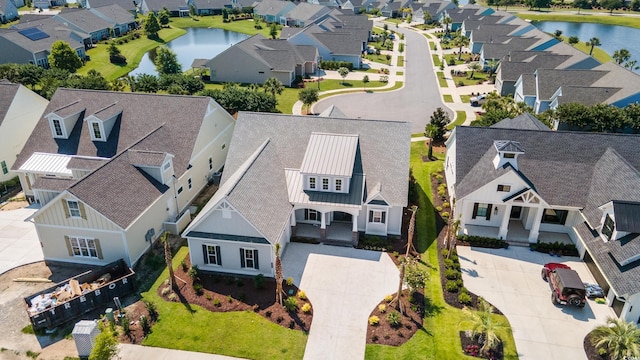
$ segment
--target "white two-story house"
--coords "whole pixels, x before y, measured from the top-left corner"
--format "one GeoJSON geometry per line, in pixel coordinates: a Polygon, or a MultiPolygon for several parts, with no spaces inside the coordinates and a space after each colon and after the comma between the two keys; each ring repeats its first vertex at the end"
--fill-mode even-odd
{"type": "Polygon", "coordinates": [[[403,210],[407,203],[410,132],[410,123],[324,117],[310,117],[241,112],[238,117],[220,189],[182,234],[189,242],[191,262],[204,270],[273,276],[274,245],[279,242],[283,252],[292,237],[300,237],[333,244],[356,245],[360,234],[384,236],[401,234],[403,210]]]}
{"type": "Polygon", "coordinates": [[[130,265],[135,264],[161,233],[167,231],[178,234],[190,221],[189,206],[200,190],[206,186],[209,176],[223,167],[235,120],[211,98],[67,89],[57,90],[17,159],[12,170],[18,172],[26,197],[43,206],[28,219],[35,224],[45,260],[102,265],[122,258],[130,265]]]}

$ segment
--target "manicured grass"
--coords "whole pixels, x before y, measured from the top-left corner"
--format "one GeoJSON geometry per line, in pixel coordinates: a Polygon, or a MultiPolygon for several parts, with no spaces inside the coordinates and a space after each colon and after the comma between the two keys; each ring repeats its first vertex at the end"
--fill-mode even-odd
{"type": "Polygon", "coordinates": [[[404,75],[404,72],[402,71],[397,71],[396,74],[397,75],[399,76],[404,75]]]}
{"type": "Polygon", "coordinates": [[[474,74],[474,75],[473,79],[469,79],[467,75],[459,76],[453,76],[453,79],[456,85],[456,86],[460,86],[459,84],[462,80],[463,86],[476,85],[480,82],[483,81],[487,80],[489,74],[477,71],[474,74]]]}
{"type": "Polygon", "coordinates": [[[425,136],[424,133],[413,133],[415,134],[411,134],[411,136],[412,138],[423,137],[425,136]]]}
{"type": "Polygon", "coordinates": [[[458,55],[456,54],[445,54],[444,56],[446,63],[446,64],[451,65],[451,60],[455,61],[455,65],[464,64],[467,59],[473,57],[469,54],[465,54],[463,53],[460,60],[458,60],[458,55]]]}
{"type": "MultiPolygon", "coordinates": [[[[423,252],[422,260],[427,263],[425,267],[431,275],[425,287],[426,305],[426,316],[424,322],[424,328],[416,333],[408,342],[401,346],[395,347],[380,345],[367,345],[365,355],[366,359],[465,359],[476,359],[463,354],[459,336],[459,332],[470,328],[462,311],[448,305],[444,302],[438,267],[435,220],[430,183],[430,175],[434,172],[442,170],[443,166],[442,156],[436,161],[422,163],[422,157],[426,156],[427,150],[423,142],[416,142],[411,144],[411,166],[418,183],[419,207],[416,220],[417,250],[423,252]]],[[[500,334],[504,344],[505,359],[513,360],[518,358],[510,328],[504,333],[500,334]]],[[[508,325],[505,317],[495,315],[496,320],[508,325]]]]}
{"type": "MultiPolygon", "coordinates": [[[[269,26],[265,22],[261,22],[262,29],[258,30],[254,28],[255,23],[252,19],[235,21],[227,23],[224,23],[221,15],[214,16],[198,16],[194,18],[186,17],[179,17],[171,18],[171,25],[180,28],[198,27],[211,28],[218,28],[238,32],[249,35],[260,33],[270,39],[269,31],[270,32],[269,26]]],[[[277,27],[281,30],[281,25],[277,27]]]]}
{"type": "Polygon", "coordinates": [[[357,69],[351,70],[355,72],[370,73],[378,73],[378,69],[372,68],[368,68],[366,69],[357,69]]]}
{"type": "Polygon", "coordinates": [[[440,57],[436,54],[432,54],[432,59],[434,66],[439,67],[441,64],[440,57]]]}
{"type": "Polygon", "coordinates": [[[437,73],[438,83],[439,81],[439,86],[443,88],[447,88],[448,86],[447,82],[442,71],[438,71],[437,73]]]}
{"type": "Polygon", "coordinates": [[[456,111],[456,116],[455,121],[454,121],[445,127],[449,130],[453,130],[456,126],[459,126],[463,124],[466,120],[466,112],[464,111],[456,111]]]}
{"type": "Polygon", "coordinates": [[[390,64],[390,60],[387,60],[386,55],[380,54],[382,55],[371,54],[370,55],[366,55],[365,58],[371,61],[386,65],[388,65],[390,64]]]}
{"type": "Polygon", "coordinates": [[[432,39],[433,37],[429,34],[428,33],[424,33],[424,36],[428,38],[428,39],[432,39]]]}
{"type": "MultiPolygon", "coordinates": [[[[200,352],[255,359],[302,359],[308,336],[302,332],[287,329],[271,322],[252,312],[235,312],[219,313],[207,311],[199,306],[172,302],[166,302],[158,296],[157,290],[168,277],[168,269],[165,269],[147,292],[142,293],[143,299],[154,302],[157,306],[159,319],[148,336],[144,341],[142,345],[200,352]],[[266,347],[264,341],[269,341],[266,347]]],[[[173,265],[176,269],[188,253],[188,247],[182,247],[173,258],[173,265]]]]}
{"type": "Polygon", "coordinates": [[[446,95],[443,95],[443,101],[446,103],[452,103],[454,102],[453,99],[452,95],[448,94],[444,94],[446,95]]]}
{"type": "Polygon", "coordinates": [[[471,96],[469,95],[460,95],[461,101],[464,103],[469,103],[470,101],[471,96]]]}
{"type": "Polygon", "coordinates": [[[397,61],[397,66],[401,67],[404,66],[404,56],[398,56],[397,61]]]}
{"type": "Polygon", "coordinates": [[[405,21],[404,19],[400,18],[388,18],[384,20],[384,22],[389,23],[395,24],[399,24],[405,21]]]}
{"type": "MultiPolygon", "coordinates": [[[[598,47],[594,47],[592,55],[595,59],[602,63],[613,61],[613,59],[610,54],[609,54],[604,50],[598,47]]],[[[575,48],[585,53],[585,54],[589,54],[590,50],[590,46],[587,46],[586,42],[580,42],[574,45],[575,48]]],[[[563,37],[566,41],[567,37],[563,37]]]]}
{"type": "MultiPolygon", "coordinates": [[[[399,89],[403,86],[403,82],[397,81],[396,81],[394,85],[392,87],[388,88],[381,89],[373,88],[370,87],[371,82],[367,85],[366,90],[368,92],[385,92],[399,89]]],[[[342,94],[357,92],[362,92],[363,90],[362,88],[354,87],[354,88],[350,90],[346,90],[346,89],[342,91],[332,93],[324,94],[319,97],[320,100],[328,97],[331,96],[342,94]]]]}
{"type": "Polygon", "coordinates": [[[123,76],[137,67],[142,58],[146,52],[154,48],[172,40],[186,33],[184,29],[173,27],[162,29],[158,34],[160,39],[156,40],[149,39],[144,34],[138,39],[133,40],[121,45],[117,45],[121,52],[127,58],[127,65],[121,66],[110,63],[107,44],[101,43],[86,52],[92,58],[82,68],[78,70],[79,74],[85,75],[89,70],[93,69],[101,73],[107,80],[111,81],[123,76]]]}
{"type": "Polygon", "coordinates": [[[559,21],[568,22],[591,23],[595,23],[611,25],[628,26],[626,27],[640,28],[640,17],[624,16],[599,15],[585,14],[550,13],[546,14],[517,14],[518,17],[525,19],[541,21],[559,21]]]}

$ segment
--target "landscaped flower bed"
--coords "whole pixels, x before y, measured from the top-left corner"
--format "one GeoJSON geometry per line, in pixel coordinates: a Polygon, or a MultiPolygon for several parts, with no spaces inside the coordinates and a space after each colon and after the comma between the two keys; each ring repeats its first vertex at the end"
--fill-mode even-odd
{"type": "Polygon", "coordinates": [[[457,242],[459,245],[470,246],[485,248],[508,248],[509,245],[507,241],[499,239],[477,236],[462,235],[457,237],[457,242]]]}
{"type": "Polygon", "coordinates": [[[496,348],[496,349],[485,352],[481,351],[482,345],[479,341],[479,336],[472,336],[470,331],[460,331],[460,337],[463,351],[467,355],[485,359],[499,360],[503,359],[503,346],[501,342],[496,348]]]}
{"type": "Polygon", "coordinates": [[[387,296],[384,300],[379,303],[370,315],[367,333],[367,344],[378,344],[394,346],[398,346],[403,344],[411,338],[418,330],[422,328],[423,322],[425,298],[422,290],[417,291],[410,295],[408,290],[404,290],[400,299],[404,311],[404,315],[399,313],[395,304],[390,306],[389,303],[395,298],[395,294],[387,296]]]}
{"type": "Polygon", "coordinates": [[[179,302],[198,305],[210,311],[222,312],[233,311],[253,311],[273,322],[288,328],[308,331],[311,325],[313,312],[311,304],[305,293],[299,290],[289,278],[282,287],[287,295],[284,300],[284,307],[276,303],[275,298],[276,284],[274,278],[267,278],[260,275],[253,277],[206,272],[191,268],[188,254],[181,266],[175,270],[176,282],[180,289],[176,292],[172,292],[167,282],[158,288],[158,295],[167,301],[179,302]]]}
{"type": "Polygon", "coordinates": [[[531,244],[530,247],[533,251],[536,251],[553,255],[563,256],[579,256],[578,250],[574,244],[562,244],[558,242],[550,243],[543,243],[539,241],[535,244],[531,244]]]}

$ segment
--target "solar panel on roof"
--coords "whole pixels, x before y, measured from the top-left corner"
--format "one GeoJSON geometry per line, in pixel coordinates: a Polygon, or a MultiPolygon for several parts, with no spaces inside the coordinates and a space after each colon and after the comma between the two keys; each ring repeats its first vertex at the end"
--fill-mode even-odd
{"type": "Polygon", "coordinates": [[[28,28],[21,30],[17,32],[24,36],[33,41],[35,41],[49,37],[50,36],[39,29],[34,27],[30,28],[28,28]]]}

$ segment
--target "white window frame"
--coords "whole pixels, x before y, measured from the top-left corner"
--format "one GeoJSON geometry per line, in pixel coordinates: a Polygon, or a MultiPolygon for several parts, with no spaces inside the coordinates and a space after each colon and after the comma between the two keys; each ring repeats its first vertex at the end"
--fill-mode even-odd
{"type": "Polygon", "coordinates": [[[497,187],[497,191],[500,192],[511,192],[511,185],[507,184],[498,184],[497,187]],[[501,188],[502,186],[502,190],[501,188]]]}
{"type": "Polygon", "coordinates": [[[91,123],[90,121],[91,131],[91,135],[94,141],[95,140],[104,140],[103,131],[102,127],[100,123],[96,121],[92,121],[91,123]]]}
{"type": "Polygon", "coordinates": [[[203,244],[206,246],[208,263],[206,264],[209,265],[214,265],[219,266],[222,264],[218,264],[218,256],[216,248],[220,246],[213,244],[203,244]],[[210,251],[214,250],[213,251],[213,252],[210,251]]]}
{"type": "Polygon", "coordinates": [[[370,220],[371,223],[383,223],[382,220],[382,215],[383,211],[381,210],[372,210],[372,217],[370,220]]]}
{"type": "Polygon", "coordinates": [[[308,221],[314,221],[318,222],[322,220],[321,219],[320,212],[316,210],[312,209],[305,209],[305,220],[308,221]],[[311,213],[312,214],[314,214],[314,218],[316,219],[312,219],[311,213]]]}
{"type": "Polygon", "coordinates": [[[98,259],[98,253],[95,239],[91,238],[87,238],[75,236],[69,236],[69,243],[71,247],[72,253],[74,257],[78,257],[93,258],[98,259]]]}
{"type": "Polygon", "coordinates": [[[67,200],[66,199],[69,212],[69,216],[75,218],[80,218],[82,217],[79,202],[74,200],[67,200]]]}
{"type": "Polygon", "coordinates": [[[334,182],[335,190],[337,192],[342,192],[343,187],[342,184],[342,179],[340,178],[336,178],[334,182]]]}
{"type": "Polygon", "coordinates": [[[488,203],[478,203],[478,208],[476,212],[476,217],[487,217],[489,205],[488,203]],[[481,209],[484,209],[484,212],[482,213],[481,214],[481,209]]]}
{"type": "Polygon", "coordinates": [[[314,190],[316,190],[317,184],[316,177],[309,177],[309,189],[314,190]]]}
{"type": "Polygon", "coordinates": [[[54,137],[63,137],[65,136],[65,132],[63,126],[62,120],[60,119],[55,118],[51,120],[51,126],[53,131],[54,137]],[[56,124],[58,125],[56,128],[56,124]],[[59,132],[58,134],[58,130],[60,130],[59,132]]]}
{"type": "Polygon", "coordinates": [[[188,187],[189,191],[191,191],[193,186],[192,183],[192,178],[188,178],[188,187]]]}
{"type": "Polygon", "coordinates": [[[169,169],[171,164],[170,160],[169,162],[168,160],[163,166],[163,170],[165,171],[169,169]]]}
{"type": "Polygon", "coordinates": [[[244,268],[248,269],[259,270],[257,269],[255,260],[254,255],[255,248],[242,248],[242,249],[244,256],[244,268]],[[251,261],[251,266],[249,266],[249,261],[251,261]]]}

